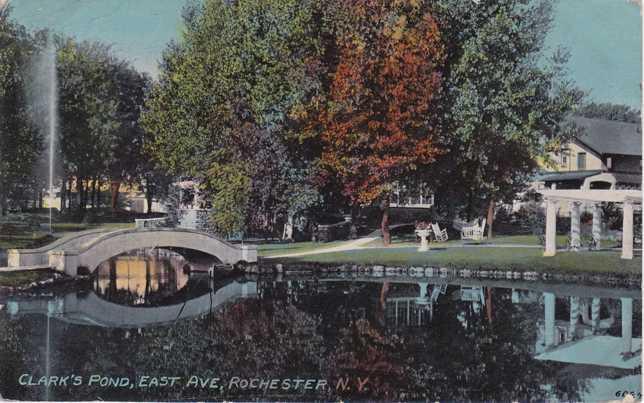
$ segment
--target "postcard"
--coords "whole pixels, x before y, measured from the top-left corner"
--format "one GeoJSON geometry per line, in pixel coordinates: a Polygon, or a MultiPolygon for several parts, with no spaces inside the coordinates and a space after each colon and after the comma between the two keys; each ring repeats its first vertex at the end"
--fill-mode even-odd
{"type": "Polygon", "coordinates": [[[642,396],[642,3],[629,0],[0,0],[0,401],[640,401],[642,396]]]}

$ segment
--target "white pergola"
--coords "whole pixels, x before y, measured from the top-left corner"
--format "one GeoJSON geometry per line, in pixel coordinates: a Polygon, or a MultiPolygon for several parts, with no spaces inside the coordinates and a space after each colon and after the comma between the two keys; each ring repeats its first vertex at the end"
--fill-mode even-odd
{"type": "Polygon", "coordinates": [[[596,246],[600,246],[602,215],[600,203],[605,202],[617,203],[622,205],[623,213],[622,259],[633,259],[634,223],[633,216],[635,207],[641,208],[642,202],[642,192],[638,190],[566,190],[546,189],[540,191],[546,201],[546,214],[545,247],[544,256],[554,256],[556,252],[556,230],[557,208],[559,203],[569,203],[571,219],[571,250],[578,250],[581,244],[580,239],[580,227],[581,203],[592,203],[593,209],[592,235],[596,246]]]}

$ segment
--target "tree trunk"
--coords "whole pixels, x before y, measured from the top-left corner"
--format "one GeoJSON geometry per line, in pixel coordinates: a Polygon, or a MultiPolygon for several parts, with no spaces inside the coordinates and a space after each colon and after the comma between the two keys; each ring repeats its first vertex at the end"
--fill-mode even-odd
{"type": "Polygon", "coordinates": [[[471,214],[473,207],[473,192],[471,189],[468,194],[468,199],[466,211],[466,218],[467,222],[470,222],[472,220],[472,216],[471,214]]]}
{"type": "Polygon", "coordinates": [[[63,178],[61,186],[61,200],[60,209],[61,213],[63,212],[66,206],[67,190],[67,182],[65,178],[63,178]]]}
{"type": "Polygon", "coordinates": [[[381,288],[379,299],[379,303],[376,310],[375,314],[376,318],[381,324],[381,325],[385,325],[386,319],[386,301],[389,293],[390,287],[390,282],[386,281],[382,283],[381,288]]]}
{"type": "Polygon", "coordinates": [[[495,202],[493,198],[491,201],[490,199],[487,215],[487,220],[486,218],[488,229],[488,234],[487,236],[490,240],[493,236],[493,222],[494,220],[495,202]]]}
{"type": "Polygon", "coordinates": [[[487,286],[486,293],[486,314],[488,322],[491,324],[493,320],[493,316],[492,295],[492,288],[488,287],[487,286]]]}
{"type": "Polygon", "coordinates": [[[101,182],[100,177],[97,177],[97,187],[96,202],[97,208],[101,208],[102,201],[101,196],[101,182]]]}
{"type": "Polygon", "coordinates": [[[389,227],[389,207],[390,203],[389,196],[386,196],[381,204],[382,216],[381,225],[381,229],[383,240],[384,246],[389,246],[391,242],[391,237],[389,227]]]}
{"type": "Polygon", "coordinates": [[[76,180],[77,196],[78,204],[78,208],[79,212],[84,210],[83,201],[83,190],[84,192],[83,185],[83,178],[79,176],[78,176],[76,180]]]}
{"type": "Polygon", "coordinates": [[[147,210],[147,214],[151,214],[152,212],[152,205],[154,193],[154,186],[146,183],[146,194],[147,210]]]}
{"type": "Polygon", "coordinates": [[[68,180],[68,195],[67,200],[68,204],[68,208],[71,212],[72,206],[72,180],[70,177],[68,180]]]}
{"type": "Polygon", "coordinates": [[[120,186],[121,182],[117,180],[112,180],[110,184],[111,202],[111,207],[112,211],[115,211],[117,207],[118,203],[118,199],[120,186]]]}
{"type": "Polygon", "coordinates": [[[84,189],[84,209],[86,210],[89,205],[89,200],[91,195],[90,191],[91,187],[90,183],[90,179],[88,178],[86,181],[84,189]]]}
{"type": "Polygon", "coordinates": [[[91,203],[92,209],[96,209],[96,190],[97,192],[96,183],[97,182],[96,177],[92,180],[92,184],[91,203]]]}

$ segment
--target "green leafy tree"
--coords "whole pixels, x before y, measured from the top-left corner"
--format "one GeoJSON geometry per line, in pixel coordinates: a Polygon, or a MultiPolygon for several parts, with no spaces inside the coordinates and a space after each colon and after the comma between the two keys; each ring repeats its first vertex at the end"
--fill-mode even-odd
{"type": "Polygon", "coordinates": [[[492,222],[495,203],[502,200],[511,201],[516,193],[523,188],[536,167],[537,158],[548,150],[549,146],[573,133],[565,123],[565,118],[580,102],[583,94],[564,78],[566,54],[556,50],[545,67],[539,63],[544,53],[543,43],[552,21],[552,5],[550,0],[502,0],[494,2],[464,2],[457,0],[441,0],[436,3],[436,13],[447,48],[447,61],[444,73],[445,95],[441,109],[436,116],[436,124],[442,128],[445,146],[449,151],[440,157],[426,177],[437,191],[438,206],[449,216],[454,216],[456,206],[469,218],[488,207],[488,235],[492,236],[492,222]]]}
{"type": "Polygon", "coordinates": [[[10,7],[0,9],[0,214],[5,215],[9,207],[17,207],[24,204],[25,200],[36,184],[33,180],[33,169],[38,160],[42,145],[42,137],[30,118],[29,108],[26,98],[28,65],[37,48],[34,38],[28,34],[25,28],[12,21],[9,17],[10,7]]]}
{"type": "Polygon", "coordinates": [[[203,184],[203,190],[214,206],[212,220],[219,231],[226,234],[250,230],[273,230],[278,216],[316,201],[316,194],[308,184],[309,166],[292,141],[292,132],[298,129],[291,116],[296,107],[316,88],[317,82],[310,78],[311,60],[316,60],[317,53],[313,3],[309,1],[284,0],[227,2],[220,0],[208,0],[201,5],[194,3],[184,11],[185,30],[180,42],[170,44],[164,54],[159,82],[153,89],[141,122],[153,139],[148,148],[160,165],[172,175],[194,177],[203,184]],[[233,189],[239,195],[234,197],[229,194],[233,189]]]}
{"type": "Polygon", "coordinates": [[[114,57],[108,46],[97,42],[77,42],[68,38],[57,37],[58,54],[57,58],[59,82],[60,134],[61,155],[64,161],[64,177],[70,182],[75,181],[81,211],[86,208],[90,192],[95,195],[97,185],[101,179],[111,182],[112,208],[116,208],[120,183],[125,180],[131,182],[139,177],[140,165],[145,163],[143,156],[144,133],[138,123],[149,79],[132,68],[125,62],[114,57]]]}
{"type": "Polygon", "coordinates": [[[641,119],[641,112],[629,106],[609,103],[601,103],[589,102],[580,107],[576,114],[584,117],[610,120],[634,123],[640,123],[641,119]]]}

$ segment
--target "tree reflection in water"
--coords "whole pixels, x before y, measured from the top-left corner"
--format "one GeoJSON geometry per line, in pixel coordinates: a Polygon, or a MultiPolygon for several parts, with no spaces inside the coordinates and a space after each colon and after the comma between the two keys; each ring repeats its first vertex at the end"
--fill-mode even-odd
{"type": "MultiPolygon", "coordinates": [[[[539,328],[544,308],[539,299],[529,303],[513,303],[511,289],[482,288],[478,301],[469,300],[461,287],[428,288],[428,295],[439,295],[427,305],[413,302],[419,293],[418,285],[369,282],[333,282],[270,279],[258,281],[258,298],[237,300],[199,318],[178,321],[171,325],[140,329],[110,329],[73,325],[52,319],[53,373],[108,374],[115,376],[179,376],[186,380],[192,375],[228,380],[233,377],[275,379],[293,378],[330,380],[333,387],[324,391],[295,392],[273,391],[214,390],[182,387],[125,390],[87,387],[58,387],[50,392],[53,399],[171,400],[263,398],[273,400],[340,399],[525,400],[555,398],[578,401],[588,388],[588,378],[599,376],[617,378],[624,375],[624,370],[595,368],[591,374],[581,375],[582,367],[535,359],[539,328]],[[351,390],[336,389],[335,382],[344,376],[352,379],[351,390]],[[363,390],[356,390],[357,377],[368,380],[363,390]]],[[[9,322],[0,311],[0,332],[5,343],[0,347],[0,356],[3,360],[0,391],[5,398],[36,399],[43,397],[42,388],[20,388],[13,386],[19,372],[37,373],[42,366],[42,335],[35,334],[43,327],[43,317],[24,317],[9,322]]],[[[142,288],[138,286],[127,290],[136,295],[143,289],[148,298],[170,288],[158,287],[142,288]]],[[[103,287],[104,293],[115,292],[103,287]]]]}

